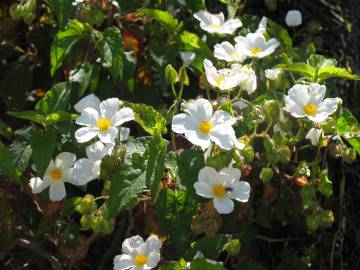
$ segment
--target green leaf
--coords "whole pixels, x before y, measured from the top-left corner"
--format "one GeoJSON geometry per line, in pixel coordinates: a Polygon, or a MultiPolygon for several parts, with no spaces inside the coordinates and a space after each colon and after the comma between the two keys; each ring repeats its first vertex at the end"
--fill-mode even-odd
{"type": "Polygon", "coordinates": [[[213,58],[213,56],[212,52],[206,43],[201,40],[200,37],[193,33],[187,31],[183,31],[180,36],[180,43],[185,51],[191,51],[196,52],[197,55],[203,55],[204,57],[213,58]]]}
{"type": "Polygon", "coordinates": [[[124,55],[122,47],[121,33],[119,29],[113,26],[106,29],[103,33],[103,38],[99,43],[97,47],[100,53],[100,59],[103,66],[109,69],[111,75],[114,82],[122,78],[123,66],[123,61],[124,55]]]}
{"type": "Polygon", "coordinates": [[[78,118],[80,116],[76,114],[72,114],[65,111],[58,111],[53,113],[52,113],[47,116],[46,119],[46,123],[48,124],[52,124],[60,122],[74,120],[78,118]]]}
{"type": "Polygon", "coordinates": [[[171,34],[175,33],[178,27],[178,20],[173,17],[169,12],[161,10],[155,9],[143,9],[139,10],[139,13],[143,15],[147,15],[151,17],[160,23],[163,28],[171,34]]]}
{"type": "Polygon", "coordinates": [[[168,255],[174,258],[183,253],[189,243],[191,232],[191,226],[190,228],[191,218],[195,214],[196,207],[196,203],[193,199],[192,196],[183,190],[178,190],[176,191],[169,189],[162,189],[159,195],[156,206],[156,213],[162,233],[166,234],[169,238],[169,248],[172,252],[168,255]]]}
{"type": "Polygon", "coordinates": [[[130,104],[130,106],[133,110],[135,115],[135,120],[145,131],[154,136],[159,136],[166,133],[166,119],[157,111],[151,106],[143,104],[137,103],[139,104],[130,104]]]}
{"type": "Polygon", "coordinates": [[[51,0],[51,4],[53,12],[56,14],[58,26],[62,31],[64,29],[69,19],[70,19],[74,12],[74,6],[72,5],[73,1],[71,0],[51,0]]]}
{"type": "Polygon", "coordinates": [[[0,136],[2,136],[8,139],[9,141],[13,135],[13,133],[12,129],[8,126],[2,121],[0,119],[0,136]]]}
{"type": "Polygon", "coordinates": [[[70,82],[74,83],[74,82],[79,84],[79,90],[77,94],[78,97],[81,98],[89,86],[90,85],[93,73],[93,68],[95,65],[86,64],[82,64],[75,70],[71,72],[70,79],[69,77],[70,82]]]}
{"type": "Polygon", "coordinates": [[[340,68],[333,66],[325,66],[319,70],[318,77],[319,80],[321,81],[326,79],[335,77],[340,78],[352,80],[356,80],[360,78],[358,75],[350,73],[344,68],[340,68]]]}
{"type": "Polygon", "coordinates": [[[290,65],[279,65],[283,70],[295,73],[301,74],[310,78],[313,79],[315,75],[316,71],[313,67],[305,63],[304,63],[298,62],[300,63],[294,63],[290,65]]]}
{"type": "Polygon", "coordinates": [[[32,149],[28,141],[22,136],[16,136],[14,140],[8,147],[14,165],[20,172],[24,172],[28,166],[32,153],[32,149]]]}
{"type": "Polygon", "coordinates": [[[76,20],[71,20],[68,24],[65,30],[61,31],[57,33],[51,46],[50,55],[51,70],[50,70],[52,77],[55,72],[62,64],[63,59],[71,50],[74,45],[81,39],[87,37],[90,33],[92,29],[89,25],[80,22],[76,20]]]}
{"type": "Polygon", "coordinates": [[[70,100],[70,97],[72,89],[71,84],[66,82],[62,82],[57,84],[52,88],[52,89],[47,92],[45,97],[37,103],[35,109],[39,112],[45,115],[56,112],[61,111],[66,111],[70,100]]]}
{"type": "Polygon", "coordinates": [[[20,183],[20,179],[21,173],[14,165],[9,151],[5,145],[0,141],[0,174],[1,174],[5,175],[11,179],[16,181],[16,182],[20,183]]]}
{"type": "Polygon", "coordinates": [[[197,251],[201,251],[206,258],[214,260],[217,260],[220,255],[224,250],[224,246],[228,243],[233,239],[231,235],[229,234],[219,234],[209,237],[204,237],[199,240],[191,244],[191,249],[187,251],[189,257],[194,257],[197,252],[197,251]]]}
{"type": "Polygon", "coordinates": [[[328,177],[328,174],[326,170],[325,170],[320,173],[320,184],[318,188],[321,194],[328,198],[332,195],[333,191],[332,187],[332,183],[328,177]]]}
{"type": "Polygon", "coordinates": [[[282,45],[283,46],[284,46],[286,52],[289,53],[292,51],[293,42],[286,29],[278,24],[271,20],[268,20],[268,24],[269,26],[267,30],[267,33],[271,36],[269,37],[274,37],[278,40],[279,40],[282,45]]]}
{"type": "Polygon", "coordinates": [[[158,269],[161,270],[186,270],[186,262],[185,265],[184,265],[179,262],[171,261],[172,262],[167,262],[164,264],[160,265],[158,269]]]}
{"type": "Polygon", "coordinates": [[[55,131],[53,128],[50,128],[45,131],[41,129],[35,129],[35,128],[31,130],[30,144],[33,150],[32,155],[32,160],[35,165],[37,172],[40,177],[43,177],[45,171],[48,166],[51,159],[53,158],[56,146],[57,139],[55,131]]]}
{"type": "Polygon", "coordinates": [[[16,117],[21,119],[28,120],[41,124],[44,124],[46,121],[46,117],[41,114],[35,111],[22,111],[18,112],[8,112],[9,115],[16,117]]]}
{"type": "Polygon", "coordinates": [[[130,207],[133,202],[142,191],[145,187],[145,178],[142,170],[138,169],[134,169],[129,165],[123,165],[117,169],[111,178],[110,194],[108,202],[108,213],[109,217],[115,217],[119,210],[130,207]]]}
{"type": "Polygon", "coordinates": [[[221,264],[214,264],[210,263],[205,259],[198,258],[191,262],[191,270],[225,270],[226,268],[221,264]]]}
{"type": "Polygon", "coordinates": [[[346,139],[349,144],[360,154],[360,128],[357,120],[351,113],[351,112],[345,109],[341,109],[341,114],[338,118],[336,124],[336,130],[339,135],[345,139],[346,139]]]}
{"type": "Polygon", "coordinates": [[[327,58],[321,55],[315,54],[311,54],[313,55],[310,55],[307,61],[307,63],[316,69],[320,69],[324,67],[333,66],[335,66],[337,62],[335,59],[331,58],[327,58]]]}

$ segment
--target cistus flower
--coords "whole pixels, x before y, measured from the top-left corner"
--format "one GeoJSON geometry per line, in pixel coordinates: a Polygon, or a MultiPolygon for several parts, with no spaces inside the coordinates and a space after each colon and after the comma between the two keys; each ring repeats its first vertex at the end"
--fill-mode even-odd
{"type": "Polygon", "coordinates": [[[203,197],[213,199],[214,208],[221,214],[228,214],[232,212],[234,208],[234,203],[232,199],[242,202],[247,202],[249,198],[250,194],[250,186],[248,182],[240,181],[241,171],[236,168],[224,168],[218,172],[214,168],[210,167],[203,167],[199,172],[198,181],[193,184],[197,194],[203,197]]]}
{"type": "Polygon", "coordinates": [[[323,131],[321,129],[311,128],[307,134],[305,138],[310,140],[312,145],[315,146],[317,146],[319,143],[320,138],[323,134],[323,131]]]}
{"type": "Polygon", "coordinates": [[[267,19],[266,17],[262,17],[262,18],[255,33],[259,33],[264,34],[266,32],[267,24],[267,19]]]}
{"type": "Polygon", "coordinates": [[[302,23],[302,15],[300,11],[298,10],[289,10],[285,18],[285,22],[287,26],[291,27],[295,27],[301,25],[302,23]]]}
{"type": "Polygon", "coordinates": [[[289,88],[288,94],[285,98],[285,110],[293,116],[297,118],[305,117],[309,118],[312,122],[322,122],[327,119],[327,117],[335,112],[341,99],[337,98],[328,98],[324,99],[326,91],[325,85],[320,85],[315,83],[308,85],[295,84],[290,90],[289,88]]]}
{"type": "Polygon", "coordinates": [[[228,90],[235,87],[240,85],[241,81],[245,80],[245,76],[241,71],[241,70],[238,65],[232,66],[231,70],[227,68],[218,70],[216,69],[211,61],[205,58],[204,63],[204,67],[207,80],[211,85],[220,89],[221,90],[228,90]]]}
{"type": "Polygon", "coordinates": [[[210,33],[225,34],[233,34],[235,30],[242,26],[242,22],[238,19],[232,19],[225,21],[224,15],[222,12],[218,14],[212,14],[206,11],[199,11],[194,14],[195,19],[196,19],[201,22],[200,23],[200,27],[204,30],[210,33]]]}
{"type": "Polygon", "coordinates": [[[242,74],[242,76],[244,79],[239,84],[242,89],[246,90],[249,95],[250,95],[255,92],[255,91],[257,88],[257,77],[255,71],[250,67],[246,65],[239,67],[233,67],[233,69],[238,68],[240,68],[238,74],[242,74]]]}
{"type": "Polygon", "coordinates": [[[191,64],[194,60],[196,56],[197,55],[193,52],[188,52],[182,51],[184,52],[180,52],[180,56],[182,60],[185,65],[190,66],[191,64]]]}
{"type": "Polygon", "coordinates": [[[283,71],[279,68],[275,68],[273,69],[266,69],[265,72],[265,77],[270,80],[276,80],[281,73],[283,71]]]}
{"type": "Polygon", "coordinates": [[[156,267],[160,260],[160,251],[162,244],[161,240],[157,236],[153,235],[149,236],[145,242],[143,238],[137,235],[129,238],[125,239],[122,245],[122,252],[123,254],[115,256],[114,261],[114,270],[123,270],[127,269],[142,270],[148,270],[156,267]]]}
{"type": "Polygon", "coordinates": [[[102,143],[114,143],[117,136],[118,138],[119,126],[126,122],[130,121],[134,119],[134,114],[131,108],[123,108],[118,110],[120,103],[119,99],[115,98],[111,98],[101,102],[99,105],[99,108],[95,108],[93,102],[96,99],[89,99],[89,104],[84,104],[88,100],[84,100],[81,106],[78,105],[77,107],[85,107],[81,112],[80,117],[76,119],[76,124],[84,126],[75,132],[75,138],[79,143],[83,143],[91,140],[96,137],[98,137],[102,143]]]}
{"type": "Polygon", "coordinates": [[[237,43],[235,46],[230,43],[226,41],[223,42],[215,45],[214,48],[214,56],[218,59],[223,60],[227,62],[242,62],[246,59],[246,55],[242,53],[242,51],[239,45],[237,43]]]}
{"type": "Polygon", "coordinates": [[[262,58],[267,56],[273,53],[275,50],[280,44],[278,40],[274,38],[272,38],[267,41],[262,33],[248,33],[245,37],[243,36],[239,36],[235,38],[236,43],[240,46],[246,56],[254,58],[262,58]]]}
{"type": "Polygon", "coordinates": [[[51,201],[60,201],[66,197],[66,191],[64,182],[68,182],[75,185],[79,185],[79,183],[72,177],[73,167],[76,159],[76,155],[68,152],[62,152],[56,156],[55,161],[51,160],[44,174],[43,179],[36,177],[30,179],[29,185],[35,195],[36,194],[42,192],[46,188],[50,186],[49,191],[49,196],[51,201]]]}
{"type": "Polygon", "coordinates": [[[211,144],[212,141],[221,148],[227,150],[231,150],[236,140],[235,132],[232,126],[236,123],[236,119],[227,112],[222,110],[218,110],[213,113],[213,109],[211,103],[205,99],[199,99],[186,104],[185,113],[175,115],[172,120],[172,128],[173,132],[183,134],[193,144],[199,146],[204,150],[208,148],[211,144]]]}

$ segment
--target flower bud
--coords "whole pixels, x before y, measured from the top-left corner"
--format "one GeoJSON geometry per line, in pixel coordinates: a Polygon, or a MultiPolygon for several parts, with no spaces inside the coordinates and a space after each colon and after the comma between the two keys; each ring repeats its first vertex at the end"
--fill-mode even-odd
{"type": "Polygon", "coordinates": [[[79,212],[85,215],[87,215],[93,213],[97,208],[96,203],[95,203],[93,195],[89,194],[86,194],[83,198],[81,202],[78,211],[79,209],[79,212]]]}
{"type": "Polygon", "coordinates": [[[109,219],[103,218],[101,219],[100,220],[100,231],[108,235],[112,233],[115,227],[115,220],[113,219],[107,220],[109,219]]]}
{"type": "Polygon", "coordinates": [[[268,100],[263,103],[263,110],[268,121],[278,122],[282,117],[281,116],[282,111],[281,110],[281,106],[278,101],[272,100],[268,100]]]}
{"type": "Polygon", "coordinates": [[[242,154],[245,160],[249,163],[253,161],[254,157],[254,150],[252,146],[248,145],[247,145],[243,148],[242,153],[242,154]]]}
{"type": "Polygon", "coordinates": [[[178,82],[179,81],[179,77],[177,71],[173,68],[171,64],[169,64],[166,66],[165,73],[165,80],[168,85],[174,84],[178,82]]]}
{"type": "Polygon", "coordinates": [[[346,149],[342,156],[343,159],[346,163],[351,164],[356,160],[356,154],[357,156],[356,150],[352,148],[347,148],[349,149],[346,149]]]}
{"type": "Polygon", "coordinates": [[[240,252],[241,246],[239,239],[233,239],[224,245],[223,249],[231,256],[235,256],[240,252]]]}
{"type": "Polygon", "coordinates": [[[189,84],[189,78],[187,74],[186,67],[187,66],[182,66],[181,68],[180,66],[179,73],[179,80],[181,85],[185,85],[188,86],[189,84]]]}
{"type": "Polygon", "coordinates": [[[333,225],[334,221],[334,216],[332,211],[330,210],[322,210],[320,216],[320,224],[325,227],[331,227],[333,225]]]}
{"type": "Polygon", "coordinates": [[[83,215],[80,220],[81,227],[86,230],[90,229],[92,222],[92,216],[90,215],[83,215]]]}
{"type": "Polygon", "coordinates": [[[273,170],[270,168],[262,168],[261,172],[260,173],[260,177],[261,181],[265,184],[269,182],[272,179],[273,175],[273,170]]]}
{"type": "Polygon", "coordinates": [[[117,160],[123,161],[126,154],[126,147],[124,145],[120,145],[116,151],[116,157],[119,159],[117,160]]]}
{"type": "Polygon", "coordinates": [[[285,18],[285,23],[286,21],[287,26],[291,27],[295,27],[301,25],[302,23],[302,15],[300,11],[298,10],[289,10],[285,18]]]}

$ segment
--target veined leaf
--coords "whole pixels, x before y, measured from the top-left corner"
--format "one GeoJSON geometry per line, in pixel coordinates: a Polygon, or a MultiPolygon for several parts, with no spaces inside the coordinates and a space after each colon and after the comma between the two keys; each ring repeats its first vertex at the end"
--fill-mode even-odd
{"type": "Polygon", "coordinates": [[[5,175],[11,179],[16,181],[16,182],[20,183],[20,179],[21,173],[14,165],[9,151],[5,145],[0,141],[0,174],[1,174],[5,175]]]}
{"type": "Polygon", "coordinates": [[[295,73],[301,74],[310,78],[314,78],[316,71],[316,69],[309,65],[308,64],[299,62],[300,63],[294,63],[290,65],[279,65],[283,70],[295,73]]]}
{"type": "Polygon", "coordinates": [[[172,34],[176,32],[178,25],[178,20],[173,17],[169,12],[161,10],[155,9],[143,9],[139,10],[139,13],[143,15],[147,15],[151,17],[160,23],[162,27],[164,27],[168,32],[172,34]]]}
{"type": "Polygon", "coordinates": [[[348,142],[358,153],[360,156],[360,128],[358,122],[355,117],[351,114],[351,112],[345,109],[342,109],[340,117],[337,119],[336,126],[336,130],[340,136],[341,136],[348,141],[348,142]]]}
{"type": "Polygon", "coordinates": [[[320,81],[325,80],[329,78],[336,77],[346,79],[355,80],[360,78],[358,75],[354,74],[351,73],[344,68],[340,68],[333,66],[327,66],[320,69],[318,74],[318,78],[320,81]]]}
{"type": "Polygon", "coordinates": [[[21,119],[28,120],[41,124],[43,124],[47,121],[46,120],[45,116],[35,111],[22,111],[18,112],[8,112],[9,115],[16,117],[21,119]]]}

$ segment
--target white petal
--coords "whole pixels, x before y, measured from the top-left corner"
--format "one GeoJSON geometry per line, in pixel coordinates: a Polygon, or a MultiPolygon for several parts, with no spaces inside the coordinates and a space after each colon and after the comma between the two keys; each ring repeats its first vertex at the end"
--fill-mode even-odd
{"type": "Polygon", "coordinates": [[[323,103],[322,103],[318,109],[318,110],[315,115],[311,116],[308,116],[309,119],[315,122],[323,122],[328,116],[332,114],[337,110],[339,99],[337,98],[326,98],[323,103]]]}
{"type": "Polygon", "coordinates": [[[122,244],[122,252],[127,254],[132,255],[134,254],[136,248],[138,248],[141,244],[145,243],[144,242],[143,238],[138,235],[125,239],[124,242],[122,244]]]}
{"type": "Polygon", "coordinates": [[[93,94],[91,94],[83,98],[77,103],[74,106],[75,110],[79,112],[80,113],[86,108],[92,108],[96,110],[97,111],[99,110],[100,102],[99,98],[93,94]]]}
{"type": "Polygon", "coordinates": [[[214,126],[226,124],[230,126],[234,125],[236,123],[236,119],[229,114],[228,112],[221,110],[216,110],[211,119],[211,121],[213,125],[214,126]]]}
{"type": "Polygon", "coordinates": [[[322,130],[314,128],[311,128],[307,134],[305,138],[311,140],[312,145],[317,146],[319,142],[320,137],[322,134],[323,133],[322,130]]]}
{"type": "Polygon", "coordinates": [[[134,120],[134,113],[132,109],[130,108],[123,108],[116,112],[115,118],[116,116],[116,120],[114,122],[114,126],[118,126],[123,124],[124,123],[129,121],[134,120]]]}
{"type": "Polygon", "coordinates": [[[104,117],[110,119],[114,116],[118,109],[120,102],[121,101],[117,98],[110,98],[101,102],[100,105],[101,117],[104,117]]]}
{"type": "Polygon", "coordinates": [[[240,181],[239,180],[241,176],[241,172],[240,170],[236,168],[229,167],[221,170],[219,172],[220,177],[224,180],[226,186],[227,183],[232,183],[238,181],[240,181]]]}
{"type": "Polygon", "coordinates": [[[128,140],[130,133],[130,129],[125,127],[120,127],[120,141],[124,141],[128,140]]]}
{"type": "Polygon", "coordinates": [[[214,208],[221,214],[228,214],[232,212],[234,208],[234,202],[230,199],[227,198],[223,199],[214,198],[213,200],[214,208]]]}
{"type": "Polygon", "coordinates": [[[60,201],[64,199],[66,195],[66,192],[64,183],[62,181],[58,181],[58,182],[53,181],[50,186],[49,192],[49,196],[51,201],[60,201]]]}
{"type": "Polygon", "coordinates": [[[201,98],[187,104],[186,109],[186,110],[192,117],[198,123],[204,120],[210,120],[212,116],[213,112],[213,109],[211,104],[208,100],[201,98]]]}
{"type": "Polygon", "coordinates": [[[204,134],[197,130],[187,130],[185,134],[186,139],[190,141],[193,144],[201,147],[203,151],[204,150],[206,149],[210,146],[211,142],[210,138],[208,135],[204,134]]]}
{"type": "Polygon", "coordinates": [[[88,159],[84,158],[76,161],[74,168],[72,172],[72,179],[74,179],[75,180],[77,185],[83,185],[95,179],[99,176],[98,174],[94,172],[94,162],[88,159]]]}
{"type": "Polygon", "coordinates": [[[79,125],[95,127],[99,118],[99,114],[98,113],[95,109],[91,108],[87,108],[83,110],[79,118],[76,119],[75,123],[79,125]]]}
{"type": "Polygon", "coordinates": [[[189,130],[195,130],[198,128],[193,119],[189,115],[182,113],[174,116],[172,120],[172,124],[171,128],[173,132],[181,134],[183,134],[189,130]]]}
{"type": "Polygon", "coordinates": [[[76,160],[76,155],[72,153],[68,152],[63,152],[59,154],[58,154],[56,158],[55,159],[55,166],[62,169],[69,168],[73,166],[76,160]]]}
{"type": "Polygon", "coordinates": [[[44,174],[43,180],[45,181],[49,180],[51,183],[52,179],[50,175],[53,169],[56,167],[54,161],[52,160],[50,160],[49,164],[44,174]]]}
{"type": "Polygon", "coordinates": [[[326,92],[326,85],[312,84],[310,86],[309,95],[310,97],[308,102],[318,106],[321,104],[325,96],[326,92]]]}
{"type": "Polygon", "coordinates": [[[231,184],[231,188],[233,189],[230,193],[230,197],[241,202],[247,202],[250,196],[250,191],[251,189],[249,183],[242,181],[238,182],[233,182],[235,183],[231,184]]]}
{"type": "Polygon", "coordinates": [[[289,112],[292,116],[297,117],[295,118],[304,117],[305,115],[305,111],[304,113],[303,105],[298,104],[288,96],[286,96],[284,97],[285,101],[285,110],[289,112]]]}
{"type": "Polygon", "coordinates": [[[100,132],[99,131],[98,136],[101,142],[106,143],[113,144],[117,138],[118,132],[118,128],[116,127],[111,127],[105,132],[100,132]]]}
{"type": "Polygon", "coordinates": [[[194,61],[196,57],[196,53],[192,52],[187,52],[183,51],[185,52],[180,52],[180,56],[182,60],[185,65],[190,66],[193,61],[194,61]]]}
{"type": "Polygon", "coordinates": [[[82,143],[89,141],[95,137],[99,132],[98,128],[90,127],[85,127],[78,129],[75,133],[75,137],[77,141],[77,142],[82,143]]]}
{"type": "Polygon", "coordinates": [[[212,187],[207,183],[198,181],[196,182],[195,182],[193,186],[194,186],[196,193],[197,194],[203,197],[208,198],[213,198],[214,196],[212,192],[212,187]]]}
{"type": "Polygon", "coordinates": [[[150,253],[148,257],[148,261],[146,262],[146,266],[147,265],[152,268],[155,268],[158,264],[160,260],[160,252],[156,251],[154,251],[150,253]]]}
{"type": "Polygon", "coordinates": [[[30,188],[32,189],[32,193],[36,194],[41,192],[51,184],[51,181],[44,181],[38,177],[34,177],[36,178],[31,178],[29,184],[30,188]]]}
{"type": "Polygon", "coordinates": [[[123,255],[118,255],[114,257],[114,270],[123,270],[128,269],[134,266],[135,266],[134,262],[131,256],[126,254],[121,254],[123,255]]]}
{"type": "Polygon", "coordinates": [[[205,11],[199,11],[193,14],[194,18],[203,23],[206,25],[210,25],[211,24],[211,20],[210,17],[209,12],[205,11]]]}
{"type": "Polygon", "coordinates": [[[296,84],[291,88],[289,89],[288,93],[288,97],[297,104],[298,104],[303,107],[303,106],[307,104],[310,98],[308,91],[308,87],[306,85],[296,84]]]}
{"type": "Polygon", "coordinates": [[[216,129],[211,130],[210,135],[210,139],[217,145],[221,148],[225,150],[229,150],[232,149],[236,140],[235,132],[231,126],[225,125],[220,125],[222,126],[217,126],[216,129]]]}
{"type": "Polygon", "coordinates": [[[86,153],[88,157],[91,161],[96,161],[100,160],[106,155],[110,154],[112,151],[115,145],[113,144],[103,144],[102,142],[98,141],[95,142],[87,147],[86,148],[86,153]]]}
{"type": "Polygon", "coordinates": [[[162,242],[156,235],[152,235],[148,237],[145,242],[147,246],[147,249],[151,251],[159,251],[162,246],[162,242]]]}

